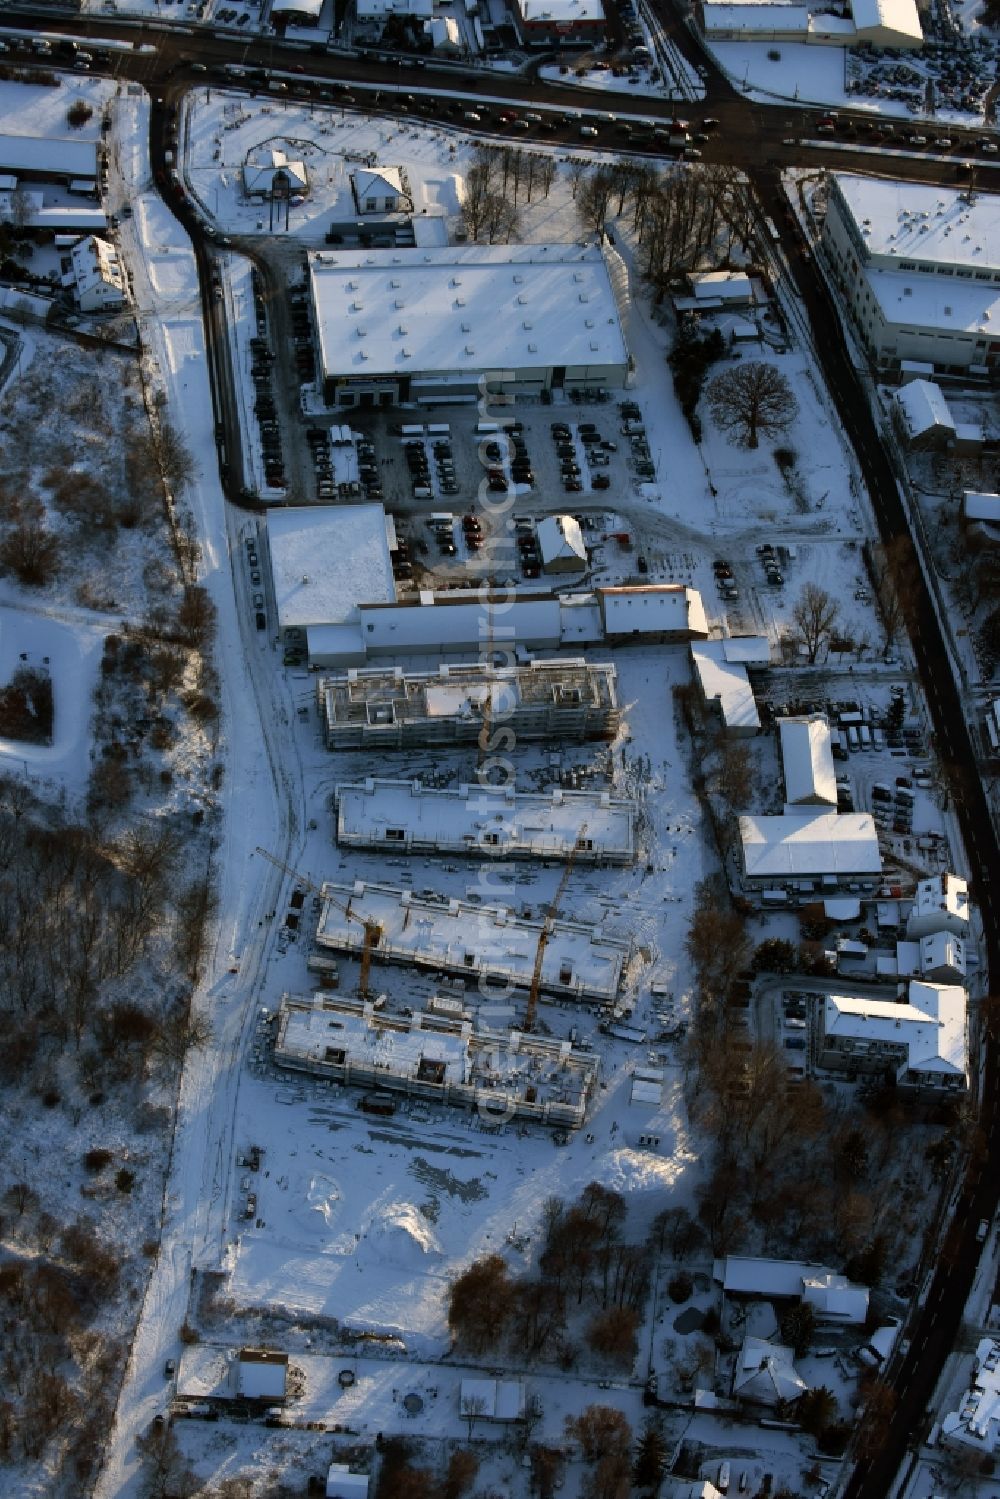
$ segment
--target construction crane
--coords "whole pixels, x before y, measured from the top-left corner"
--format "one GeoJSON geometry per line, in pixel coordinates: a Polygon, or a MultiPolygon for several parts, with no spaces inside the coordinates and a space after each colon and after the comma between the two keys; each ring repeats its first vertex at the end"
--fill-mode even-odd
{"type": "Polygon", "coordinates": [[[276,867],[341,911],[347,918],[360,924],[364,930],[364,942],[362,951],[358,993],[363,998],[368,996],[370,968],[373,952],[382,938],[382,927],[380,923],[354,911],[350,907],[326,892],[309,877],[303,874],[261,846],[257,846],[256,851],[276,867]]]}
{"type": "Polygon", "coordinates": [[[524,1030],[531,1034],[535,1025],[544,956],[559,906],[564,894],[578,854],[582,848],[587,825],[583,824],[580,829],[575,844],[568,857],[558,886],[547,910],[539,937],[525,1015],[524,1030]]]}

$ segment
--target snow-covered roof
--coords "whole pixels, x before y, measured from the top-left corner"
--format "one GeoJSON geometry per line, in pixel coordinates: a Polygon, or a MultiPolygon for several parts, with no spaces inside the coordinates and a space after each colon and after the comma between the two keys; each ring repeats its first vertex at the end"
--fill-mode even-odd
{"type": "Polygon", "coordinates": [[[281,172],[287,179],[291,192],[304,191],[308,188],[308,174],[304,161],[291,159],[283,149],[272,146],[260,148],[249,157],[243,168],[244,189],[249,194],[269,194],[272,190],[276,174],[281,172]]]}
{"type": "Polygon", "coordinates": [[[525,1410],[525,1386],[522,1380],[503,1380],[484,1378],[470,1378],[461,1380],[459,1408],[463,1414],[475,1412],[484,1418],[500,1421],[515,1421],[523,1418],[525,1410]]]}
{"type": "Polygon", "coordinates": [[[604,23],[605,15],[602,0],[516,0],[523,19],[530,24],[546,24],[604,23]]]}
{"type": "Polygon", "coordinates": [[[825,715],[780,718],[778,722],[787,804],[811,804],[824,803],[834,807],[837,803],[836,777],[832,753],[830,727],[825,715]]]}
{"type": "Polygon", "coordinates": [[[71,255],[73,274],[78,295],[83,298],[96,289],[103,288],[112,293],[117,293],[120,299],[124,296],[123,272],[116,248],[107,241],[96,236],[90,236],[81,240],[72,248],[71,255]]]}
{"type": "Polygon", "coordinates": [[[14,205],[12,193],[0,193],[0,220],[11,220],[23,211],[26,225],[32,228],[45,228],[55,230],[102,231],[107,228],[106,216],[100,207],[85,208],[78,204],[66,203],[45,204],[45,194],[39,189],[22,189],[21,203],[14,205]]]}
{"type": "Polygon", "coordinates": [[[1000,285],[951,277],[881,269],[869,265],[864,273],[884,319],[889,323],[910,327],[939,328],[953,332],[992,335],[1000,324],[1000,285]]]}
{"type": "Polygon", "coordinates": [[[424,31],[430,36],[432,44],[435,48],[446,47],[456,49],[461,47],[461,36],[457,21],[452,17],[434,16],[425,24],[424,31]]]}
{"type": "Polygon", "coordinates": [[[369,1479],[367,1475],[352,1472],[346,1464],[332,1462],[328,1471],[325,1492],[325,1499],[367,1499],[369,1488],[369,1479]]]}
{"type": "Polygon", "coordinates": [[[773,1406],[783,1400],[795,1400],[808,1390],[809,1386],[795,1368],[792,1348],[750,1335],[746,1337],[737,1357],[733,1380],[732,1394],[743,1399],[773,1406]]]}
{"type": "Polygon", "coordinates": [[[947,931],[939,931],[924,935],[919,940],[919,972],[927,974],[943,969],[948,969],[957,978],[965,975],[967,966],[965,942],[963,938],[947,931]]]}
{"type": "Polygon", "coordinates": [[[725,641],[701,641],[692,643],[691,650],[692,661],[705,699],[718,702],[724,725],[733,731],[756,732],[760,727],[760,720],[753,692],[746,669],[742,662],[728,660],[725,641]]]}
{"type": "Polygon", "coordinates": [[[738,818],[746,875],[751,879],[817,878],[880,875],[882,867],[877,832],[872,815],[865,813],[818,812],[795,815],[743,815],[738,818]]]}
{"type": "Polygon", "coordinates": [[[752,299],[752,284],[749,275],[743,272],[722,270],[689,273],[689,280],[695,299],[710,298],[717,298],[723,301],[748,302],[752,299]]]}
{"type": "Polygon", "coordinates": [[[742,0],[738,3],[730,3],[726,0],[705,0],[702,8],[706,34],[711,35],[721,31],[780,33],[806,33],[810,16],[807,7],[781,3],[756,3],[752,0],[742,0]]]}
{"type": "Polygon", "coordinates": [[[726,661],[732,663],[742,663],[746,665],[769,665],[771,657],[771,648],[769,639],[765,636],[738,636],[725,638],[723,642],[723,653],[726,661]]]}
{"type": "Polygon", "coordinates": [[[835,173],[836,194],[847,207],[870,255],[946,265],[966,265],[975,272],[1000,271],[1000,194],[978,193],[971,201],[967,190],[926,183],[844,173],[835,173]]]}
{"type": "Polygon", "coordinates": [[[97,145],[95,141],[76,138],[0,134],[0,168],[21,175],[43,174],[74,178],[97,179],[97,145]]]}
{"type": "Polygon", "coordinates": [[[391,197],[407,197],[400,170],[394,166],[374,169],[357,169],[351,175],[355,196],[359,203],[372,194],[382,198],[391,197]]]}
{"type": "Polygon", "coordinates": [[[485,369],[610,366],[624,367],[628,357],[607,265],[599,247],[568,244],[490,246],[476,244],[419,250],[318,251],[308,256],[322,365],[327,375],[366,376],[400,373],[481,371],[485,369]]]}
{"type": "Polygon", "coordinates": [[[970,1445],[988,1453],[994,1452],[1000,1442],[1000,1340],[985,1336],[978,1342],[971,1382],[958,1410],[952,1411],[942,1417],[941,1426],[942,1434],[950,1440],[970,1445]]]}
{"type": "MultiPolygon", "coordinates": [[[[363,918],[381,925],[378,952],[383,959],[463,974],[472,981],[482,975],[508,979],[514,986],[528,988],[531,984],[542,923],[513,916],[506,908],[457,900],[434,900],[388,886],[357,881],[354,885],[327,883],[322,886],[323,901],[316,937],[318,945],[346,952],[360,952],[365,940],[363,918]],[[355,914],[353,920],[344,913],[345,905],[355,914]]],[[[542,990],[583,998],[610,1000],[617,992],[629,946],[626,940],[606,936],[591,923],[556,921],[551,927],[542,962],[542,990]]]]}
{"type": "Polygon", "coordinates": [[[247,1399],[285,1399],[288,1359],[287,1354],[258,1350],[243,1349],[239,1354],[236,1371],[237,1393],[247,1399]]]}
{"type": "Polygon", "coordinates": [[[495,619],[497,640],[506,645],[556,649],[561,640],[561,614],[559,600],[550,595],[498,600],[494,605],[457,591],[450,594],[423,594],[419,603],[401,603],[394,608],[362,607],[361,616],[365,647],[369,655],[479,652],[489,632],[489,619],[495,619]]]}
{"type": "Polygon", "coordinates": [[[371,778],[361,783],[337,786],[337,842],[343,845],[410,848],[416,845],[483,856],[509,857],[566,858],[573,852],[578,861],[631,862],[635,854],[635,803],[600,791],[518,792],[512,787],[464,786],[439,789],[408,781],[371,778]]]}
{"type": "Polygon", "coordinates": [[[956,985],[939,985],[913,979],[909,985],[909,1003],[829,995],[824,1002],[823,1026],[826,1037],[854,1042],[853,1051],[860,1044],[870,1044],[877,1049],[894,1044],[906,1049],[906,1057],[900,1068],[900,1077],[908,1071],[940,1077],[968,1078],[967,997],[964,987],[956,985]]]}
{"type": "Polygon", "coordinates": [[[931,876],[917,883],[908,926],[923,926],[926,930],[930,930],[929,922],[937,922],[944,926],[957,926],[967,928],[971,913],[967,880],[947,871],[939,875],[931,876]]]}
{"type": "Polygon", "coordinates": [[[536,534],[544,568],[569,563],[585,568],[588,560],[586,547],[579,522],[571,515],[547,515],[537,525],[536,534]]]}
{"type": "Polygon", "coordinates": [[[963,495],[963,514],[966,519],[988,522],[995,524],[1000,523],[1000,495],[993,493],[966,491],[963,495]]]}
{"type": "Polygon", "coordinates": [[[609,637],[650,634],[665,634],[688,635],[695,638],[707,635],[708,629],[702,597],[699,591],[680,584],[654,584],[646,586],[598,587],[597,592],[603,616],[605,631],[609,637]]]}
{"type": "Polygon", "coordinates": [[[360,602],[393,602],[395,595],[385,511],[380,503],[339,506],[307,506],[270,509],[266,519],[278,620],[281,628],[350,622],[360,602]]]}
{"type": "Polygon", "coordinates": [[[915,0],[851,0],[851,11],[860,39],[864,39],[870,33],[880,34],[887,31],[919,41],[923,36],[915,0]]]}
{"type": "Polygon", "coordinates": [[[425,1009],[405,1014],[326,990],[308,996],[282,995],[273,1055],[280,1066],[335,1078],[354,1086],[409,1093],[420,1082],[434,1085],[438,1101],[467,1109],[477,1108],[574,1128],[582,1124],[597,1077],[599,1062],[596,1052],[574,1048],[562,1040],[522,1035],[514,1047],[509,1032],[474,1026],[462,1000],[449,996],[433,995],[425,1009]]]}
{"type": "Polygon", "coordinates": [[[855,1287],[842,1276],[823,1265],[809,1262],[790,1261],[761,1257],[729,1255],[722,1261],[716,1261],[713,1272],[715,1279],[720,1280],[727,1294],[785,1298],[801,1298],[807,1282],[820,1282],[863,1291],[864,1287],[855,1287]]]}
{"type": "Polygon", "coordinates": [[[819,1320],[826,1322],[839,1322],[847,1324],[864,1323],[867,1317],[869,1294],[867,1288],[849,1281],[842,1275],[829,1270],[816,1270],[803,1277],[803,1300],[813,1306],[819,1320]]]}
{"type": "Polygon", "coordinates": [[[908,383],[894,393],[894,399],[904,421],[908,436],[912,439],[940,427],[954,431],[955,423],[940,387],[934,382],[918,379],[908,383]]]}

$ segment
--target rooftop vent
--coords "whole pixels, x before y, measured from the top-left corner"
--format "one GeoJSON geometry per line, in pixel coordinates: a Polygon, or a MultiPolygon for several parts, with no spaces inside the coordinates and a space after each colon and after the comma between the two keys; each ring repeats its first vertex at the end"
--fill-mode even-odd
{"type": "Polygon", "coordinates": [[[473,355],[475,352],[474,346],[470,344],[465,344],[465,354],[469,356],[473,355]]]}

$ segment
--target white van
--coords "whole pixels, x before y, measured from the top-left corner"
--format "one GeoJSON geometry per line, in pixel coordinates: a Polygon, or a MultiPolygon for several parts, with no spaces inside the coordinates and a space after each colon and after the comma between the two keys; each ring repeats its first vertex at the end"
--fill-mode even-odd
{"type": "Polygon", "coordinates": [[[589,125],[581,125],[579,129],[579,135],[584,138],[595,138],[599,135],[597,129],[589,125]]]}
{"type": "Polygon", "coordinates": [[[729,1461],[723,1461],[720,1465],[717,1486],[720,1492],[725,1495],[728,1491],[731,1477],[731,1469],[729,1461]]]}

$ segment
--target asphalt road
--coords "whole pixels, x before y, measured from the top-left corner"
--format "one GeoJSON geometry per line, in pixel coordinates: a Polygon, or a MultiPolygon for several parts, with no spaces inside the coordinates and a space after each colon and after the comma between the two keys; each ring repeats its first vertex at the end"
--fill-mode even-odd
{"type": "MultiPolygon", "coordinates": [[[[705,99],[696,112],[721,121],[703,148],[704,159],[744,168],[778,230],[814,331],[820,363],[865,477],[883,541],[910,534],[899,491],[823,280],[811,261],[802,257],[798,232],[787,217],[777,171],[784,165],[838,166],[954,185],[957,159],[972,158],[980,131],[947,129],[957,146],[953,153],[885,152],[863,130],[866,113],[839,111],[852,134],[816,141],[816,111],[781,105],[760,106],[741,95],[709,64],[705,99]]],[[[186,87],[213,81],[199,71],[228,63],[283,71],[290,98],[353,83],[382,91],[379,97],[358,94],[357,103],[425,115],[454,124],[447,100],[465,89],[483,110],[484,74],[423,66],[405,71],[389,61],[314,54],[273,39],[180,35],[165,28],[138,29],[99,17],[56,17],[48,12],[5,10],[4,22],[50,32],[134,40],[155,44],[156,54],[129,53],[119,63],[118,74],[147,84],[155,95],[150,137],[152,164],[165,186],[169,102],[186,87]]],[[[976,1224],[996,1211],[1000,1172],[997,1041],[991,1029],[986,1034],[981,1140],[970,1162],[938,1265],[910,1333],[910,1347],[895,1372],[896,1410],[876,1441],[866,1442],[845,1491],[851,1499],[885,1499],[909,1442],[918,1434],[943,1361],[954,1342],[979,1257],[976,1224]]],[[[937,755],[952,769],[956,787],[955,809],[976,873],[975,894],[982,916],[990,971],[995,971],[1000,952],[996,890],[1000,889],[1000,861],[985,793],[973,770],[976,754],[931,598],[922,593],[908,604],[907,624],[934,723],[937,755]]],[[[569,85],[490,75],[487,94],[512,106],[536,105],[564,111],[555,131],[533,132],[538,142],[582,148],[577,134],[581,117],[594,121],[601,131],[596,149],[636,149],[608,113],[668,122],[679,110],[666,102],[607,92],[599,100],[569,85]]],[[[221,304],[212,296],[210,250],[191,204],[167,192],[169,204],[191,237],[199,267],[217,416],[226,430],[230,462],[239,451],[237,419],[221,304]]],[[[657,15],[685,56],[705,66],[704,55],[664,0],[657,0],[657,15]]],[[[995,188],[997,167],[982,157],[975,168],[977,185],[995,188]]],[[[662,147],[652,142],[638,153],[664,158],[662,147]]]]}

